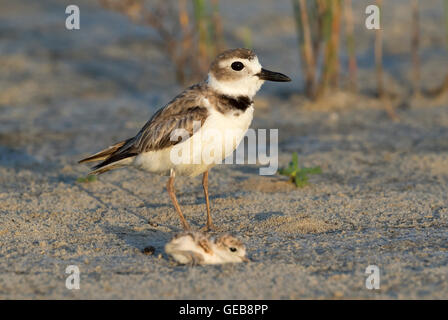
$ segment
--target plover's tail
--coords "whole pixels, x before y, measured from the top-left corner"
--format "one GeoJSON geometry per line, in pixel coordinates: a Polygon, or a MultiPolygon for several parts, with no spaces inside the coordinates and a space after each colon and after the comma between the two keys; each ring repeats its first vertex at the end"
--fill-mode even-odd
{"type": "Polygon", "coordinates": [[[101,163],[91,168],[94,170],[90,172],[89,175],[96,175],[101,174],[105,172],[125,166],[131,163],[133,159],[129,156],[126,157],[126,158],[118,160],[111,160],[109,163],[109,159],[108,159],[101,163]]]}
{"type": "Polygon", "coordinates": [[[91,168],[93,169],[94,170],[88,174],[100,174],[110,170],[118,168],[123,166],[131,162],[130,158],[136,156],[137,154],[120,150],[129,140],[122,141],[115,144],[93,155],[79,161],[79,163],[82,163],[98,161],[104,161],[91,168]]]}

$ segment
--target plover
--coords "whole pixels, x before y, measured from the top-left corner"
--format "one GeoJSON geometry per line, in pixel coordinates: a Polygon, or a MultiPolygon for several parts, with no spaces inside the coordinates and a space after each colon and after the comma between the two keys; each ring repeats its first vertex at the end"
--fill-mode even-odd
{"type": "Polygon", "coordinates": [[[242,242],[231,235],[225,234],[215,237],[198,232],[187,232],[175,236],[172,240],[165,245],[165,252],[170,255],[178,262],[182,264],[214,264],[233,263],[248,262],[249,260],[246,256],[246,249],[242,242]]]}
{"type": "Polygon", "coordinates": [[[207,215],[206,229],[214,229],[210,209],[208,186],[208,173],[209,169],[230,155],[237,147],[250,125],[253,117],[253,98],[265,80],[281,82],[292,81],[288,76],[262,68],[257,57],[252,50],[241,48],[226,51],[217,56],[212,64],[205,80],[188,88],[155,113],[139,132],[133,137],[117,143],[78,162],[103,161],[92,168],[91,174],[99,174],[121,167],[135,167],[153,173],[169,175],[167,190],[185,230],[191,230],[182,212],[175,195],[174,188],[175,175],[192,176],[203,174],[202,182],[205,199],[207,215]],[[202,140],[199,148],[194,147],[189,148],[197,136],[209,131],[226,137],[225,141],[216,142],[214,138],[202,140]],[[173,161],[173,152],[174,148],[190,150],[191,158],[200,161],[173,161]],[[226,151],[213,153],[212,160],[203,161],[202,155],[210,150],[216,143],[226,151]],[[173,133],[180,130],[189,134],[189,138],[181,140],[176,135],[173,139],[173,133]]]}

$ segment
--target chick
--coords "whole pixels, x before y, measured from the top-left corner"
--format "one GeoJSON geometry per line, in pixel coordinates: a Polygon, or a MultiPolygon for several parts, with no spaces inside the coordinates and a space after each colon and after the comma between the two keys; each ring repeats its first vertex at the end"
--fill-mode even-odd
{"type": "Polygon", "coordinates": [[[244,244],[239,240],[229,234],[225,234],[215,237],[198,232],[186,232],[177,235],[169,242],[165,246],[166,253],[170,255],[178,262],[182,264],[216,264],[233,263],[248,262],[249,260],[246,256],[246,250],[244,244]]]}

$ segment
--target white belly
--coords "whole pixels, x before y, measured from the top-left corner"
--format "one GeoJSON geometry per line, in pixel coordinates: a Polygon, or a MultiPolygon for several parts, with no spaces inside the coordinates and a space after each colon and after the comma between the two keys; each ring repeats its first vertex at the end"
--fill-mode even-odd
{"type": "Polygon", "coordinates": [[[235,150],[241,141],[250,125],[253,117],[253,108],[251,105],[243,114],[241,111],[230,112],[225,115],[215,110],[210,108],[208,117],[200,129],[195,132],[193,136],[178,144],[172,147],[157,151],[152,151],[140,154],[134,160],[133,165],[143,170],[155,173],[164,174],[168,174],[170,169],[174,169],[177,175],[195,176],[206,171],[215,165],[220,163],[235,150]],[[238,112],[239,116],[234,114],[238,112]]]}

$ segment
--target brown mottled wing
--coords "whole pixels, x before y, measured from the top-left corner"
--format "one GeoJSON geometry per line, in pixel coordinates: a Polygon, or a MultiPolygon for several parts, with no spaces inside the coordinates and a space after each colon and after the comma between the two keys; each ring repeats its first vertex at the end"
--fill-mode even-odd
{"type": "Polygon", "coordinates": [[[198,245],[203,249],[205,253],[210,254],[212,253],[212,251],[209,245],[209,241],[205,238],[203,239],[202,239],[198,241],[198,245]]]}
{"type": "Polygon", "coordinates": [[[202,103],[204,96],[203,92],[204,90],[201,85],[196,85],[186,90],[175,98],[165,106],[155,113],[135,137],[130,139],[103,162],[94,167],[96,170],[111,163],[146,152],[160,150],[174,145],[180,142],[180,140],[171,141],[171,136],[172,132],[177,129],[183,129],[187,131],[191,137],[193,133],[194,125],[197,121],[203,124],[208,115],[208,110],[202,103]]]}
{"type": "Polygon", "coordinates": [[[195,123],[200,123],[201,127],[207,116],[208,112],[206,107],[196,106],[187,107],[179,113],[165,115],[162,113],[157,115],[157,117],[147,124],[136,137],[132,147],[137,149],[138,153],[163,149],[177,144],[180,140],[171,140],[171,134],[177,129],[183,129],[188,132],[189,136],[193,136],[194,126],[195,123]]]}
{"type": "Polygon", "coordinates": [[[145,125],[137,135],[133,143],[133,147],[137,149],[139,153],[144,152],[163,149],[169,147],[178,143],[180,141],[171,141],[170,137],[173,131],[177,129],[183,129],[187,131],[191,137],[193,133],[194,125],[195,121],[202,125],[208,114],[207,108],[202,105],[203,96],[201,86],[197,85],[186,90],[169,103],[163,108],[158,111],[145,125]]]}

